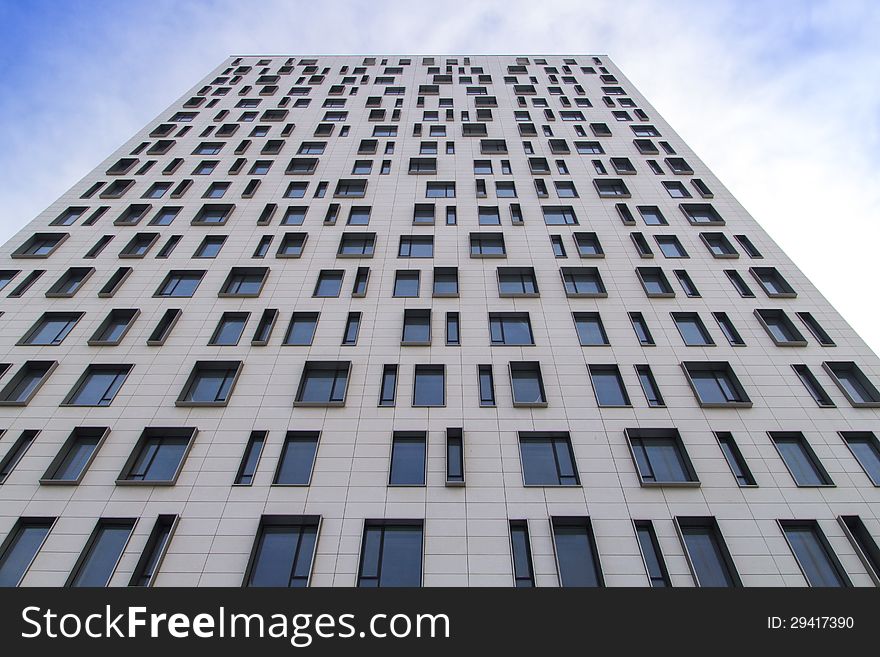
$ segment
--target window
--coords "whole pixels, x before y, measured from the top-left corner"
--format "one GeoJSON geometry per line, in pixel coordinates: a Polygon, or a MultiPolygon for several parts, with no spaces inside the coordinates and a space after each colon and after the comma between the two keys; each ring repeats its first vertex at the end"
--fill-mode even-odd
{"type": "Polygon", "coordinates": [[[725,270],[725,274],[731,282],[741,297],[747,298],[751,298],[755,296],[738,271],[734,270],[725,270]]]}
{"type": "Polygon", "coordinates": [[[40,346],[53,346],[60,345],[84,314],[80,312],[45,312],[40,318],[19,341],[17,345],[40,346]]]}
{"type": "Polygon", "coordinates": [[[358,574],[358,587],[420,587],[422,578],[423,526],[423,521],[377,520],[366,520],[364,529],[358,574]]]}
{"type": "Polygon", "coordinates": [[[394,297],[419,297],[420,273],[418,270],[398,270],[395,275],[393,294],[394,297]]]}
{"type": "Polygon", "coordinates": [[[719,432],[715,432],[715,436],[723,453],[732,473],[740,487],[752,487],[757,485],[756,481],[749,468],[733,437],[732,433],[724,431],[719,432]]]}
{"type": "Polygon", "coordinates": [[[181,393],[176,402],[177,406],[225,406],[228,402],[242,367],[242,363],[238,361],[197,361],[181,393]]]}
{"type": "Polygon", "coordinates": [[[414,369],[414,380],[412,406],[416,407],[425,406],[445,406],[445,365],[416,365],[414,369]]]}
{"type": "Polygon", "coordinates": [[[313,431],[288,431],[279,458],[273,481],[273,485],[293,485],[306,486],[310,484],[318,447],[319,432],[313,431]]]}
{"type": "Polygon", "coordinates": [[[711,204],[701,203],[681,203],[680,208],[686,219],[693,225],[722,225],[725,223],[723,219],[711,204]]]}
{"type": "Polygon", "coordinates": [[[380,391],[379,406],[395,406],[397,382],[398,366],[394,364],[384,365],[380,387],[380,391]]]}
{"type": "Polygon", "coordinates": [[[554,255],[557,258],[566,258],[567,254],[565,248],[561,235],[550,235],[550,240],[554,255]]]}
{"type": "Polygon", "coordinates": [[[846,573],[834,553],[824,534],[815,520],[806,521],[796,520],[780,520],[779,524],[809,586],[814,587],[848,587],[852,585],[846,573]]]}
{"type": "Polygon", "coordinates": [[[43,476],[40,483],[47,484],[78,484],[101,445],[109,432],[109,427],[76,427],[71,433],[43,476]]]}
{"type": "Polygon", "coordinates": [[[300,346],[312,344],[319,316],[318,312],[294,312],[291,319],[288,329],[283,342],[284,345],[296,345],[300,346]]]}
{"type": "Polygon", "coordinates": [[[26,361],[0,392],[0,405],[24,406],[30,401],[58,364],[54,361],[26,361]]]}
{"type": "Polygon", "coordinates": [[[65,298],[74,296],[83,286],[88,279],[94,272],[95,268],[75,267],[71,267],[46,291],[45,296],[51,298],[56,297],[65,298]]]}
{"type": "Polygon", "coordinates": [[[350,361],[305,361],[295,400],[295,405],[306,406],[339,406],[344,405],[351,365],[350,361]]]}
{"type": "Polygon", "coordinates": [[[344,274],[343,270],[320,270],[318,278],[313,293],[312,297],[338,297],[340,293],[344,274]]]}
{"type": "Polygon", "coordinates": [[[576,486],[580,484],[570,440],[568,432],[519,432],[520,452],[525,486],[576,486]]]}
{"type": "Polygon", "coordinates": [[[535,581],[527,520],[511,520],[509,524],[514,581],[516,588],[531,588],[535,586],[535,581]]]}
{"type": "Polygon", "coordinates": [[[24,456],[39,434],[39,430],[24,430],[8,450],[0,462],[0,485],[2,485],[24,456]]]}
{"type": "Polygon", "coordinates": [[[184,460],[198,431],[194,428],[146,427],[142,433],[134,449],[117,480],[117,484],[131,483],[174,484],[182,468],[184,460]]]}
{"type": "Polygon", "coordinates": [[[304,221],[308,208],[304,206],[288,206],[284,214],[280,223],[282,225],[302,225],[304,221]]]}
{"type": "Polygon", "coordinates": [[[177,216],[182,208],[180,207],[172,207],[164,207],[160,209],[149,223],[149,225],[165,226],[171,224],[177,216]]]}
{"type": "Polygon", "coordinates": [[[798,317],[804,324],[820,345],[825,346],[835,346],[835,342],[823,328],[811,313],[807,312],[797,312],[796,314],[798,317]]]}
{"type": "Polygon", "coordinates": [[[667,258],[688,258],[689,255],[676,236],[672,235],[656,235],[655,239],[659,247],[662,254],[667,258]]]}
{"type": "Polygon", "coordinates": [[[539,363],[535,361],[529,362],[510,361],[509,366],[510,381],[514,406],[547,406],[547,401],[539,363]]]}
{"type": "Polygon", "coordinates": [[[251,342],[255,346],[265,346],[269,340],[278,316],[278,309],[265,309],[259,320],[251,342]]]}
{"type": "Polygon", "coordinates": [[[713,316],[718,324],[720,329],[731,346],[743,346],[746,344],[725,312],[713,312],[713,316]]]}
{"type": "Polygon", "coordinates": [[[863,520],[857,515],[838,516],[838,521],[875,584],[880,584],[880,549],[868,530],[863,520]]]}
{"type": "Polygon", "coordinates": [[[234,481],[234,485],[247,486],[252,485],[259,461],[267,436],[267,431],[255,430],[251,432],[234,481]]]}
{"type": "Polygon", "coordinates": [[[691,198],[692,196],[683,183],[678,181],[663,181],[663,186],[671,198],[691,198]]]}
{"type": "Polygon", "coordinates": [[[808,366],[803,364],[792,364],[792,367],[804,386],[818,405],[824,407],[834,407],[835,405],[833,401],[810,370],[808,366]]]}
{"type": "Polygon", "coordinates": [[[8,536],[0,546],[0,587],[15,587],[19,585],[30,566],[40,550],[54,523],[55,519],[46,517],[22,517],[17,520],[8,536]]]}
{"type": "Polygon", "coordinates": [[[478,206],[478,225],[501,225],[499,209],[497,206],[478,206]]]}
{"type": "Polygon", "coordinates": [[[168,309],[163,314],[155,328],[149,336],[146,343],[151,346],[161,346],[165,342],[182,314],[182,310],[178,309],[168,309]]]}
{"type": "Polygon", "coordinates": [[[99,520],[67,581],[66,586],[71,587],[104,587],[108,585],[130,537],[135,524],[135,519],[102,519],[99,520]]]}
{"type": "Polygon", "coordinates": [[[347,225],[368,225],[369,223],[371,211],[371,206],[352,206],[350,209],[347,221],[347,225]]]}
{"type": "Polygon", "coordinates": [[[802,487],[817,487],[834,485],[829,475],[820,462],[804,436],[799,432],[790,432],[776,431],[768,433],[770,437],[797,486],[802,487]]]}
{"type": "Polygon", "coordinates": [[[454,198],[456,194],[455,182],[428,182],[426,188],[426,198],[454,198]]]}
{"type": "Polygon", "coordinates": [[[874,433],[869,431],[841,431],[840,435],[856,459],[875,486],[880,486],[880,443],[874,433]]]}
{"type": "Polygon", "coordinates": [[[492,345],[504,345],[509,346],[534,345],[534,338],[528,313],[489,313],[490,340],[492,345]]]}
{"type": "Polygon", "coordinates": [[[66,406],[109,406],[113,400],[132,369],[132,365],[93,365],[88,366],[62,404],[66,406]]]}
{"type": "Polygon", "coordinates": [[[433,297],[453,297],[458,296],[459,292],[458,287],[458,270],[454,267],[435,267],[433,278],[433,297]]]}
{"type": "Polygon", "coordinates": [[[334,196],[342,198],[361,198],[365,196],[367,184],[367,180],[349,180],[341,179],[338,182],[334,191],[334,196]]]}
{"type": "Polygon", "coordinates": [[[572,206],[542,206],[542,211],[546,225],[578,225],[578,220],[572,206]]]}
{"type": "Polygon", "coordinates": [[[600,198],[630,198],[631,194],[624,182],[620,179],[594,179],[593,182],[598,194],[600,198]]]}
{"type": "Polygon", "coordinates": [[[417,235],[401,235],[399,245],[398,257],[427,258],[433,258],[434,245],[433,236],[417,235]]]}
{"type": "Polygon", "coordinates": [[[250,314],[246,312],[224,312],[209,341],[208,345],[221,346],[233,346],[238,344],[250,314]]]}
{"type": "Polygon", "coordinates": [[[637,267],[636,272],[641,284],[647,297],[674,297],[675,293],[662,269],[658,267],[637,267]]]}
{"type": "Polygon", "coordinates": [[[581,346],[602,346],[610,344],[608,340],[600,314],[597,312],[576,312],[572,314],[579,340],[581,346]]]}
{"type": "Polygon", "coordinates": [[[630,406],[630,400],[626,391],[619,369],[616,365],[589,365],[588,367],[596,399],[600,407],[613,407],[630,406]]]}
{"type": "Polygon", "coordinates": [[[562,587],[590,587],[605,586],[599,561],[596,545],[589,517],[551,517],[551,526],[560,583],[562,587]]]}
{"type": "Polygon", "coordinates": [[[492,365],[478,365],[478,379],[480,399],[480,407],[494,407],[496,404],[494,384],[494,378],[492,365]]]}
{"type": "Polygon", "coordinates": [[[630,320],[639,343],[643,346],[654,346],[655,343],[651,334],[648,328],[647,323],[642,313],[638,312],[631,312],[629,315],[630,320]]]}
{"type": "Polygon", "coordinates": [[[199,285],[205,272],[201,271],[172,270],[165,278],[163,282],[157,290],[154,295],[160,297],[192,297],[199,285]]]}
{"type": "Polygon", "coordinates": [[[262,288],[268,275],[268,268],[262,267],[233,267],[226,279],[218,295],[221,297],[255,297],[259,295],[262,288]]]}
{"type": "Polygon", "coordinates": [[[634,525],[637,538],[651,586],[659,588],[664,587],[671,587],[671,581],[653,525],[651,520],[635,520],[634,525]]]}
{"type": "Polygon", "coordinates": [[[538,296],[539,293],[534,268],[530,267],[498,267],[497,273],[499,296],[503,297],[524,296],[538,296]]]}
{"type": "Polygon", "coordinates": [[[717,523],[714,517],[688,517],[676,516],[675,521],[696,585],[702,587],[740,587],[742,584],[717,523]]]}
{"type": "Polygon", "coordinates": [[[389,479],[389,486],[424,486],[426,474],[426,434],[422,432],[404,432],[396,431],[393,435],[389,479]]]}
{"type": "Polygon", "coordinates": [[[824,362],[823,366],[853,407],[880,407],[880,393],[873,384],[854,362],[847,362],[824,362]]]}
{"type": "Polygon", "coordinates": [[[765,310],[757,309],[755,314],[766,331],[776,345],[777,346],[806,346],[806,341],[803,336],[788,317],[783,310],[765,310]]]}
{"type": "Polygon", "coordinates": [[[714,232],[710,233],[705,232],[700,234],[702,240],[714,258],[737,258],[740,256],[733,245],[723,233],[714,232]]]}
{"type": "Polygon", "coordinates": [[[431,313],[430,309],[406,309],[404,312],[403,329],[402,333],[401,344],[406,345],[428,345],[431,341],[431,313]]]}
{"type": "Polygon", "coordinates": [[[460,345],[460,317],[458,312],[446,312],[446,345],[460,345]]]}
{"type": "Polygon", "coordinates": [[[775,298],[793,298],[797,296],[795,291],[774,267],[757,267],[749,269],[753,276],[758,282],[768,297],[775,298]]]}
{"type": "Polygon", "coordinates": [[[664,407],[665,403],[649,365],[634,365],[641,386],[647,402],[650,407],[664,407]]]}
{"type": "Polygon", "coordinates": [[[604,257],[604,252],[596,234],[592,232],[586,233],[582,232],[578,232],[573,234],[580,258],[589,258],[604,257]]]}
{"type": "Polygon", "coordinates": [[[226,236],[206,236],[202,241],[193,256],[195,258],[203,258],[208,259],[215,258],[219,253],[226,240],[226,236]]]}
{"type": "Polygon", "coordinates": [[[690,361],[683,362],[682,366],[699,404],[703,407],[751,407],[751,402],[728,362],[710,361],[700,362],[690,361]]]}
{"type": "Polygon", "coordinates": [[[450,428],[446,429],[446,486],[464,485],[464,464],[463,433],[461,428],[450,428]]]}
{"type": "Polygon", "coordinates": [[[639,429],[625,429],[632,456],[643,486],[658,485],[699,485],[699,481],[677,429],[639,429]]]}
{"type": "Polygon", "coordinates": [[[371,232],[369,233],[345,233],[341,236],[339,246],[337,252],[337,257],[372,257],[375,249],[376,234],[371,232]]]}
{"type": "Polygon", "coordinates": [[[244,578],[244,585],[250,587],[308,587],[314,557],[320,516],[262,515],[244,578]]]}
{"type": "Polygon", "coordinates": [[[283,235],[276,254],[276,258],[297,258],[302,256],[307,238],[309,233],[299,232],[288,232],[283,235]]]}
{"type": "Polygon", "coordinates": [[[471,257],[505,257],[506,253],[503,233],[470,233],[470,253],[471,257]]]}
{"type": "Polygon", "coordinates": [[[560,271],[567,297],[607,297],[607,292],[597,267],[561,267],[560,271]]]}
{"type": "Polygon", "coordinates": [[[169,544],[179,516],[168,514],[160,514],[148,538],[143,552],[135,568],[128,586],[151,586],[154,581],[160,565],[169,544]]]}
{"type": "Polygon", "coordinates": [[[697,313],[672,312],[671,316],[678,330],[685,345],[690,346],[715,346],[714,341],[697,313]]]}

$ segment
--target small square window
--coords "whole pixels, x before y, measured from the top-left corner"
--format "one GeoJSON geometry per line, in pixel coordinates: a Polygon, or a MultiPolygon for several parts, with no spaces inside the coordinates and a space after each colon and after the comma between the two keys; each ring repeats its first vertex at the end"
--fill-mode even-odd
{"type": "Polygon", "coordinates": [[[174,485],[182,469],[183,464],[197,433],[197,428],[181,428],[147,427],[142,433],[119,477],[116,485],[141,483],[152,485],[174,485]]]}

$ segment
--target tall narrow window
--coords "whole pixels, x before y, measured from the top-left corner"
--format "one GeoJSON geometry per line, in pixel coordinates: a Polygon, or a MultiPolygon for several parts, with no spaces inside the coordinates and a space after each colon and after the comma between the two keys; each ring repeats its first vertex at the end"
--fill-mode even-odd
{"type": "Polygon", "coordinates": [[[446,345],[460,345],[460,327],[459,312],[446,312],[446,345]]]}
{"type": "Polygon", "coordinates": [[[535,586],[534,571],[532,561],[528,524],[526,520],[511,520],[509,524],[513,567],[514,581],[517,588],[531,588],[535,586]]]}
{"type": "Polygon", "coordinates": [[[359,332],[361,321],[361,312],[350,312],[347,319],[342,341],[343,345],[351,346],[356,344],[359,332]]]}
{"type": "Polygon", "coordinates": [[[495,399],[494,380],[492,365],[487,364],[485,365],[478,365],[479,392],[480,394],[480,406],[487,407],[494,407],[496,403],[495,399]]]}
{"type": "Polygon", "coordinates": [[[792,367],[803,385],[817,404],[823,407],[834,407],[835,405],[833,401],[821,385],[818,380],[806,364],[792,364],[792,367]]]}
{"type": "Polygon", "coordinates": [[[679,516],[675,519],[697,587],[740,587],[742,584],[717,523],[714,517],[683,517],[679,516]]]}
{"type": "Polygon", "coordinates": [[[564,587],[590,587],[605,586],[595,541],[589,517],[551,517],[551,523],[560,583],[564,587]]]}
{"type": "Polygon", "coordinates": [[[40,432],[37,430],[24,430],[8,450],[0,462],[0,484],[3,484],[14,469],[24,456],[40,432]]]}
{"type": "Polygon", "coordinates": [[[648,327],[646,320],[641,312],[631,312],[629,315],[630,320],[639,343],[643,346],[654,346],[655,343],[648,327]]]}
{"type": "Polygon", "coordinates": [[[588,368],[595,396],[600,407],[623,407],[632,405],[617,365],[589,365],[588,368]]]}
{"type": "Polygon", "coordinates": [[[389,476],[389,486],[424,486],[426,477],[426,459],[427,441],[425,432],[401,432],[397,431],[393,434],[389,476]]]}
{"type": "Polygon", "coordinates": [[[634,525],[641,552],[651,586],[656,588],[671,587],[671,582],[654,528],[651,520],[635,520],[634,525]]]}
{"type": "Polygon", "coordinates": [[[752,487],[757,485],[756,481],[749,468],[732,434],[726,431],[717,431],[715,435],[724,456],[737,483],[741,487],[752,487]]]}
{"type": "Polygon", "coordinates": [[[273,482],[276,485],[297,485],[302,486],[309,485],[311,479],[318,447],[319,433],[314,431],[288,431],[285,440],[278,462],[273,482]]]}
{"type": "Polygon", "coordinates": [[[234,481],[234,485],[247,486],[252,485],[267,436],[267,431],[255,430],[251,432],[234,481]]]}
{"type": "Polygon", "coordinates": [[[650,407],[664,407],[665,403],[655,379],[650,366],[646,364],[634,366],[641,386],[647,402],[650,407]]]}
{"type": "Polygon", "coordinates": [[[311,573],[320,520],[320,516],[286,516],[264,515],[261,519],[244,580],[244,585],[250,587],[304,587],[308,586],[311,573]]]}
{"type": "Polygon", "coordinates": [[[66,586],[71,587],[104,587],[108,585],[132,532],[136,521],[132,519],[100,519],[96,526],[67,581],[66,586]]]}
{"type": "Polygon", "coordinates": [[[842,566],[835,555],[823,532],[816,521],[786,520],[779,520],[780,525],[792,551],[810,587],[850,587],[851,583],[842,566]]]}
{"type": "Polygon", "coordinates": [[[745,342],[728,316],[726,312],[714,312],[713,315],[719,327],[731,346],[744,346],[745,342]]]}
{"type": "Polygon", "coordinates": [[[251,341],[252,345],[257,346],[263,346],[267,344],[270,338],[279,313],[277,309],[270,308],[263,311],[251,341]]]}
{"type": "Polygon", "coordinates": [[[880,549],[862,519],[856,515],[839,516],[838,520],[873,581],[876,585],[880,586],[880,549]]]}
{"type": "Polygon", "coordinates": [[[420,587],[422,578],[423,526],[423,521],[403,520],[366,520],[364,528],[358,575],[358,587],[420,587]]]}
{"type": "Polygon", "coordinates": [[[799,486],[834,486],[833,482],[801,432],[768,432],[771,439],[795,482],[799,486]]]}
{"type": "Polygon", "coordinates": [[[384,365],[380,387],[379,406],[394,406],[396,395],[398,366],[396,364],[384,365]]]}
{"type": "Polygon", "coordinates": [[[55,519],[46,517],[22,517],[17,520],[7,538],[0,546],[0,587],[14,587],[18,586],[35,558],[39,552],[54,523],[55,519]]]}
{"type": "Polygon", "coordinates": [[[147,587],[153,584],[163,558],[166,552],[179,516],[168,514],[160,514],[151,532],[144,549],[129,583],[130,586],[147,587]]]}
{"type": "Polygon", "coordinates": [[[463,431],[460,427],[458,428],[447,428],[446,433],[446,486],[459,486],[464,485],[465,481],[463,431]]]}

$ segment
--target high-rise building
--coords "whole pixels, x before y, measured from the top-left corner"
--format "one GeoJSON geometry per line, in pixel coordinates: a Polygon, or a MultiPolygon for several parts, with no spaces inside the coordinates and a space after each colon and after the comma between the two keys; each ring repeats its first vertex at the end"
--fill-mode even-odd
{"type": "Polygon", "coordinates": [[[0,248],[0,585],[558,586],[871,586],[879,583],[880,489],[880,360],[606,56],[324,56],[231,56],[0,248]]]}

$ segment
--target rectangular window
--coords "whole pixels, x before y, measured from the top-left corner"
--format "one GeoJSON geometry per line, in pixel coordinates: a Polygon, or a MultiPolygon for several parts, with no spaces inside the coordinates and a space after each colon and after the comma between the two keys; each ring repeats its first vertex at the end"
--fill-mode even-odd
{"type": "Polygon", "coordinates": [[[40,481],[43,484],[78,484],[103,443],[110,430],[108,427],[75,427],[47,469],[40,481]]]}
{"type": "Polygon", "coordinates": [[[220,297],[258,297],[267,277],[268,277],[269,269],[265,267],[233,267],[227,277],[218,295],[220,297]]]}
{"type": "Polygon", "coordinates": [[[395,406],[397,382],[398,366],[395,364],[388,364],[383,367],[383,371],[380,386],[379,406],[395,406]]]}
{"type": "Polygon", "coordinates": [[[458,296],[459,292],[458,285],[458,269],[455,267],[435,267],[433,274],[433,297],[453,297],[458,296]]]}
{"type": "Polygon", "coordinates": [[[460,320],[458,312],[446,312],[446,345],[460,345],[460,320]]]}
{"type": "Polygon", "coordinates": [[[375,233],[344,233],[342,234],[337,252],[337,257],[372,257],[374,253],[376,238],[375,233]]]}
{"type": "Polygon", "coordinates": [[[629,407],[631,403],[621,375],[617,365],[589,365],[588,368],[595,396],[600,407],[629,407]]]}
{"type": "Polygon", "coordinates": [[[433,258],[434,246],[433,236],[427,235],[410,236],[404,235],[400,237],[398,257],[419,258],[433,258]]]}
{"type": "Polygon", "coordinates": [[[561,267],[560,272],[564,284],[564,288],[567,296],[572,297],[607,297],[607,292],[597,267],[561,267]]]}
{"type": "Polygon", "coordinates": [[[875,486],[880,486],[880,443],[874,433],[869,431],[841,431],[840,435],[862,468],[875,486]]]}
{"type": "Polygon", "coordinates": [[[18,345],[39,346],[55,346],[60,345],[84,314],[80,312],[45,312],[40,318],[17,343],[18,345]]]}
{"type": "Polygon", "coordinates": [[[288,431],[278,461],[272,485],[289,485],[306,486],[310,484],[318,447],[319,432],[313,431],[288,431]]]}
{"type": "Polygon", "coordinates": [[[542,211],[546,225],[578,225],[578,219],[572,206],[542,206],[542,211]]]}
{"type": "Polygon", "coordinates": [[[340,270],[320,270],[318,278],[312,296],[327,298],[338,297],[340,293],[344,275],[344,271],[340,270]]]}
{"type": "Polygon", "coordinates": [[[547,401],[540,368],[540,364],[536,361],[510,361],[509,370],[513,406],[547,406],[547,401]]]}
{"type": "Polygon", "coordinates": [[[40,431],[37,430],[24,430],[8,450],[0,462],[0,485],[2,485],[26,453],[35,440],[40,431]]]}
{"type": "Polygon", "coordinates": [[[528,486],[576,486],[580,485],[573,452],[568,432],[524,432],[519,432],[520,450],[524,484],[528,486]]]}
{"type": "Polygon", "coordinates": [[[480,407],[493,407],[496,405],[494,385],[494,378],[492,365],[478,365],[478,377],[480,400],[480,407]]]}
{"type": "Polygon", "coordinates": [[[742,584],[717,523],[714,517],[676,516],[675,521],[696,585],[702,587],[740,587],[742,584]]]}
{"type": "Polygon", "coordinates": [[[834,486],[833,482],[802,433],[794,432],[775,431],[768,434],[795,482],[798,486],[809,487],[834,486]]]}
{"type": "Polygon", "coordinates": [[[301,376],[294,405],[309,406],[344,406],[351,364],[349,361],[306,361],[301,376]]]}
{"type": "Polygon", "coordinates": [[[431,342],[431,309],[406,309],[404,313],[403,326],[401,342],[402,345],[429,345],[431,342]]]}
{"type": "Polygon", "coordinates": [[[0,405],[26,406],[50,375],[57,365],[57,361],[26,361],[0,392],[0,405]]]}
{"type": "Polygon", "coordinates": [[[754,312],[760,323],[776,346],[806,346],[807,343],[804,337],[782,309],[756,309],[754,312]]]}
{"type": "Polygon", "coordinates": [[[234,481],[234,485],[249,486],[253,484],[254,479],[261,455],[267,436],[267,431],[255,430],[251,432],[234,481]]]}
{"type": "Polygon", "coordinates": [[[880,407],[880,393],[873,384],[855,363],[851,361],[841,362],[833,362],[825,361],[823,366],[853,407],[880,407]]]}
{"type": "Polygon", "coordinates": [[[708,361],[702,362],[688,361],[681,364],[699,404],[704,407],[719,407],[730,406],[749,407],[752,403],[728,362],[708,361]]]}
{"type": "Polygon", "coordinates": [[[49,288],[45,294],[46,297],[51,298],[55,297],[60,298],[64,298],[73,297],[83,286],[88,279],[94,272],[95,268],[75,267],[71,267],[49,288]]]}
{"type": "Polygon", "coordinates": [[[312,344],[319,317],[319,313],[315,312],[294,312],[292,316],[286,333],[283,342],[284,345],[300,346],[307,346],[312,344]]]}
{"type": "Polygon", "coordinates": [[[173,485],[182,470],[184,460],[197,434],[197,428],[146,427],[143,431],[116,482],[117,484],[146,483],[153,485],[173,485]]]}
{"type": "Polygon", "coordinates": [[[589,517],[554,517],[550,519],[560,583],[564,587],[600,587],[604,585],[595,539],[589,517]]]}
{"type": "Polygon", "coordinates": [[[742,298],[752,298],[755,296],[744,280],[739,272],[735,270],[725,270],[725,274],[731,282],[742,298]]]}
{"type": "Polygon", "coordinates": [[[809,586],[814,587],[848,587],[852,585],[845,571],[833,551],[817,521],[813,520],[780,520],[779,524],[809,586]]]}
{"type": "Polygon", "coordinates": [[[530,267],[498,267],[497,274],[499,296],[503,297],[526,296],[538,296],[539,293],[534,268],[530,267]]]}
{"type": "Polygon", "coordinates": [[[820,345],[825,346],[835,346],[835,342],[819,323],[811,313],[807,312],[798,312],[795,313],[804,324],[820,345]]]}
{"type": "Polygon", "coordinates": [[[21,517],[15,523],[9,534],[0,546],[0,588],[19,586],[22,580],[39,552],[55,521],[55,518],[43,517],[21,517]]]}
{"type": "Polygon", "coordinates": [[[490,313],[489,317],[491,345],[500,345],[517,346],[524,345],[534,345],[534,338],[528,313],[490,313]]]}
{"type": "Polygon", "coordinates": [[[149,587],[153,584],[159,568],[166,552],[179,517],[171,514],[160,514],[149,536],[143,552],[134,570],[129,586],[149,587]]]}
{"type": "Polygon", "coordinates": [[[463,431],[461,428],[447,428],[446,433],[446,486],[463,486],[465,482],[463,431]]]}
{"type": "Polygon", "coordinates": [[[415,365],[413,391],[412,406],[416,407],[431,406],[445,406],[445,365],[415,365]]]}
{"type": "Polygon", "coordinates": [[[699,480],[677,429],[639,429],[625,429],[633,458],[643,486],[662,485],[699,485],[699,480]]]}
{"type": "Polygon", "coordinates": [[[420,273],[418,270],[398,270],[395,274],[393,293],[393,297],[419,297],[420,273]]]}
{"type": "Polygon", "coordinates": [[[470,253],[471,257],[505,257],[506,253],[503,233],[470,233],[470,253]]]}
{"type": "Polygon", "coordinates": [[[608,340],[600,314],[597,312],[576,312],[572,313],[575,326],[579,340],[580,346],[602,346],[610,344],[608,340]]]}
{"type": "Polygon", "coordinates": [[[732,321],[728,317],[727,313],[721,312],[714,312],[713,315],[719,327],[731,346],[744,346],[745,342],[738,332],[732,321]]]}
{"type": "Polygon", "coordinates": [[[155,328],[149,336],[146,343],[151,346],[160,346],[164,344],[182,314],[182,310],[178,309],[168,309],[163,314],[155,328]]]}
{"type": "Polygon", "coordinates": [[[535,586],[535,581],[528,527],[528,522],[524,520],[511,520],[509,523],[512,558],[515,587],[520,588],[531,588],[535,586]]]}
{"type": "Polygon", "coordinates": [[[389,477],[389,486],[424,486],[426,474],[426,460],[427,438],[425,432],[402,432],[396,431],[393,435],[389,477]]]}
{"type": "Polygon", "coordinates": [[[350,312],[346,321],[346,325],[343,334],[342,345],[351,346],[356,344],[359,332],[361,321],[361,312],[350,312]]]}
{"type": "Polygon", "coordinates": [[[577,232],[573,234],[580,258],[597,258],[604,257],[604,252],[598,238],[597,234],[593,232],[577,232]]]}
{"type": "Polygon", "coordinates": [[[154,294],[154,296],[161,297],[192,297],[197,289],[205,273],[203,270],[196,271],[172,270],[165,278],[163,282],[154,294]]]}
{"type": "Polygon", "coordinates": [[[880,585],[880,549],[862,519],[856,515],[838,516],[838,520],[854,549],[858,555],[875,585],[880,585]]]}
{"type": "Polygon", "coordinates": [[[792,364],[792,367],[800,380],[811,396],[818,405],[824,407],[834,407],[835,405],[833,401],[821,385],[818,380],[806,364],[792,364]]]}
{"type": "Polygon", "coordinates": [[[130,537],[136,521],[135,519],[102,519],[98,522],[66,583],[66,587],[104,587],[108,585],[130,537]]]}
{"type": "Polygon", "coordinates": [[[635,520],[634,525],[640,549],[651,586],[657,588],[672,587],[671,581],[653,525],[651,520],[635,520]]]}
{"type": "Polygon", "coordinates": [[[663,297],[674,297],[675,293],[662,269],[658,267],[637,267],[636,271],[641,284],[645,292],[646,296],[658,298],[663,297]]]}
{"type": "Polygon", "coordinates": [[[255,346],[265,346],[269,340],[278,316],[278,309],[266,309],[261,316],[251,342],[255,346]]]}
{"type": "Polygon", "coordinates": [[[641,312],[631,312],[629,315],[630,320],[639,343],[643,346],[654,346],[655,343],[651,334],[648,328],[646,320],[641,312]]]}
{"type": "Polygon", "coordinates": [[[193,255],[194,258],[203,258],[207,259],[216,258],[219,254],[226,240],[226,236],[206,236],[202,241],[193,255]]]}
{"type": "Polygon", "coordinates": [[[89,365],[62,403],[61,406],[109,406],[128,376],[133,366],[129,365],[89,365]]]}
{"type": "Polygon", "coordinates": [[[358,575],[358,587],[420,587],[422,578],[423,528],[423,521],[403,520],[365,520],[358,575]]]}
{"type": "Polygon", "coordinates": [[[175,402],[177,406],[225,406],[228,402],[242,368],[242,361],[197,361],[178,398],[175,402]]]}
{"type": "Polygon", "coordinates": [[[244,580],[244,585],[248,587],[307,587],[309,583],[320,521],[320,516],[266,515],[261,517],[244,580]]]}
{"type": "Polygon", "coordinates": [[[678,330],[685,345],[690,346],[715,346],[714,341],[697,313],[671,312],[671,316],[678,330]]]}
{"type": "Polygon", "coordinates": [[[664,407],[665,403],[651,369],[648,364],[634,366],[642,389],[649,407],[664,407]]]}
{"type": "Polygon", "coordinates": [[[242,335],[249,317],[249,312],[224,312],[215,329],[210,339],[208,344],[214,346],[233,346],[237,345],[242,335]]]}
{"type": "Polygon", "coordinates": [[[354,282],[352,288],[352,297],[362,297],[366,296],[369,279],[370,271],[369,267],[358,267],[355,273],[354,282]]]}

